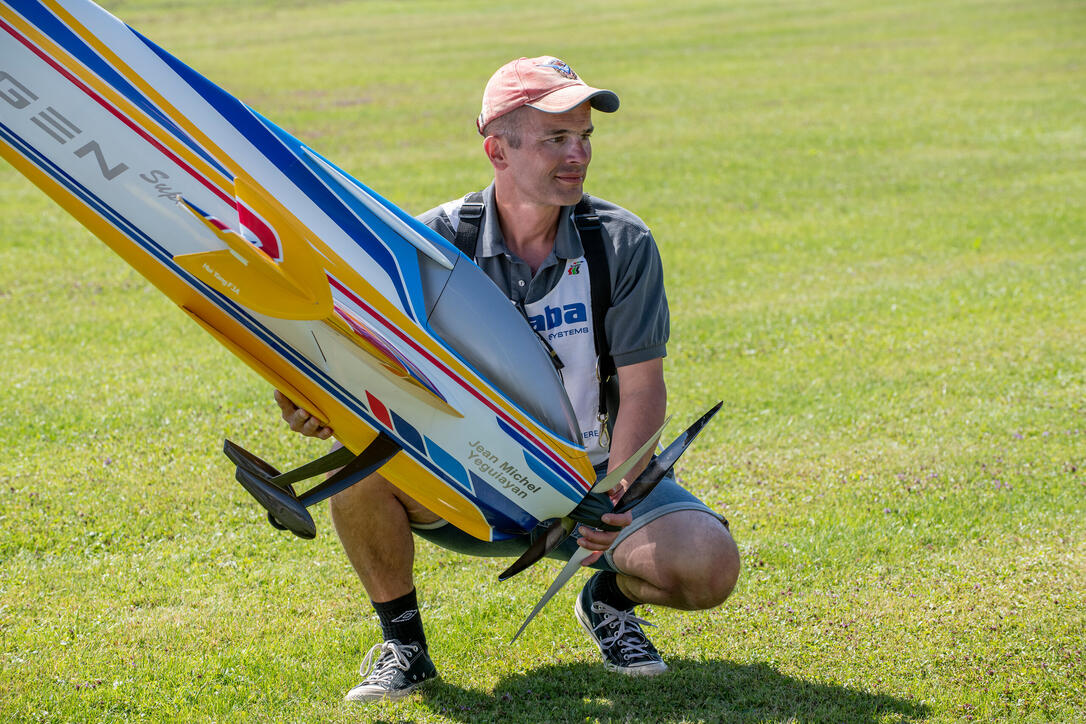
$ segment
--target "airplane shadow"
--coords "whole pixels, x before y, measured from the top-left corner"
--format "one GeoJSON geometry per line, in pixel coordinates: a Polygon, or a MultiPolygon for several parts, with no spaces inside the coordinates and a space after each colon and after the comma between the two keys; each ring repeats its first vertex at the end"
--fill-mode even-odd
{"type": "Polygon", "coordinates": [[[815,683],[783,675],[770,665],[676,659],[669,661],[670,671],[661,677],[637,679],[606,673],[599,664],[576,663],[547,665],[522,674],[508,676],[497,683],[492,694],[462,688],[439,680],[423,691],[424,706],[449,719],[467,722],[493,721],[508,722],[618,721],[629,722],[687,721],[736,722],[786,721],[805,724],[814,722],[907,723],[928,716],[929,708],[919,703],[892,696],[868,692],[844,686],[815,683]]]}

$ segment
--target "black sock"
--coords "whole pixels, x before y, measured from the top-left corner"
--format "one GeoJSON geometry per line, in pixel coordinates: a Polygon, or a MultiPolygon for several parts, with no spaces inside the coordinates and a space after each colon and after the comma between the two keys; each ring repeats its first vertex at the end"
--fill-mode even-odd
{"type": "Polygon", "coordinates": [[[592,578],[592,596],[594,600],[599,601],[619,610],[632,610],[638,603],[630,599],[622,592],[617,583],[617,574],[611,571],[601,571],[592,578]]]}
{"type": "Polygon", "coordinates": [[[423,649],[427,648],[426,640],[418,607],[415,588],[407,594],[387,602],[371,601],[380,621],[384,640],[396,639],[403,644],[417,643],[422,645],[423,649]]]}

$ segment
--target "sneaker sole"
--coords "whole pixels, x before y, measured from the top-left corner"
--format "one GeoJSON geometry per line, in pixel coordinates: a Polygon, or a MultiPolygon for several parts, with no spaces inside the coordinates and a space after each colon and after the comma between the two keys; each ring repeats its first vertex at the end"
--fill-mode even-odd
{"type": "Polygon", "coordinates": [[[366,691],[361,691],[355,692],[362,687],[353,688],[345,695],[343,701],[357,702],[370,703],[368,702],[391,701],[403,698],[413,693],[437,679],[441,675],[435,674],[434,676],[402,689],[387,691],[382,690],[370,692],[366,691]]]}
{"type": "Polygon", "coordinates": [[[578,595],[574,603],[574,610],[575,616],[582,627],[596,645],[604,659],[604,666],[606,670],[629,676],[638,676],[649,677],[659,675],[667,671],[668,667],[663,661],[628,667],[622,667],[607,661],[603,648],[597,641],[587,616],[581,605],[581,597],[578,595]]]}

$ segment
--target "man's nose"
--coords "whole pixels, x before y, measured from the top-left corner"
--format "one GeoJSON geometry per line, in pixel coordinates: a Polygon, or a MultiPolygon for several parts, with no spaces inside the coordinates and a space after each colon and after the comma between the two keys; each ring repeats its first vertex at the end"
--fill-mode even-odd
{"type": "Polygon", "coordinates": [[[570,145],[567,155],[567,159],[572,163],[587,165],[591,157],[591,150],[590,141],[583,139],[576,139],[570,145]]]}

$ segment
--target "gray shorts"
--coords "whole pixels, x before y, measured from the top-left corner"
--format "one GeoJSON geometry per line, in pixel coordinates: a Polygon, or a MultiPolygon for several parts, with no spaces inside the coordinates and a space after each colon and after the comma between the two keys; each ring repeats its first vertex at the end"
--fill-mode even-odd
{"type": "MultiPolygon", "coordinates": [[[[648,497],[632,509],[633,522],[621,531],[614,545],[592,567],[596,569],[618,571],[612,558],[612,551],[627,537],[654,520],[670,513],[686,510],[694,510],[706,512],[719,520],[727,527],[727,521],[723,516],[712,510],[675,480],[673,470],[669,472],[648,497]]],[[[472,556],[494,558],[506,557],[517,558],[527,549],[534,537],[534,533],[511,539],[494,542],[482,541],[458,529],[443,520],[433,524],[413,525],[412,530],[418,536],[448,550],[472,556]]],[[[577,550],[577,528],[567,539],[547,556],[564,561],[569,559],[577,550]]],[[[597,467],[597,474],[606,473],[606,465],[601,472],[597,467]]]]}

